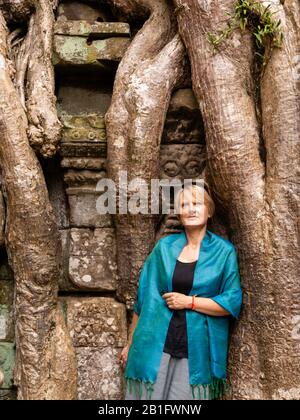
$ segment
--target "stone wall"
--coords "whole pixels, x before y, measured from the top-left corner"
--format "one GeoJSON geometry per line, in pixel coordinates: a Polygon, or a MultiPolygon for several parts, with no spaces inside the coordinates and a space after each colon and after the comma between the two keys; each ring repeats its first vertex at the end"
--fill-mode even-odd
{"type": "Polygon", "coordinates": [[[0,399],[15,399],[15,391],[13,388],[13,371],[15,355],[14,340],[13,304],[13,274],[10,269],[7,262],[7,257],[5,250],[1,249],[0,254],[0,399]],[[1,381],[1,371],[3,375],[3,377],[1,381]]]}
{"type": "MultiPolygon", "coordinates": [[[[125,22],[114,22],[108,10],[77,2],[70,2],[59,5],[55,29],[53,59],[56,75],[57,110],[64,127],[58,155],[52,160],[42,162],[51,200],[58,220],[63,248],[64,274],[60,284],[60,299],[76,352],[78,365],[78,385],[79,399],[122,399],[124,394],[124,382],[118,356],[126,342],[128,315],[124,305],[116,300],[115,293],[117,281],[115,231],[110,215],[99,215],[96,210],[96,201],[100,194],[96,190],[97,181],[106,176],[106,137],[104,116],[109,106],[117,66],[130,42],[132,34],[129,24],[125,22]]],[[[170,179],[175,177],[186,178],[202,177],[205,169],[205,138],[201,116],[191,88],[187,87],[173,93],[167,115],[162,139],[160,162],[160,177],[170,179]]],[[[13,277],[8,266],[5,250],[2,249],[0,264],[0,368],[4,373],[4,381],[0,388],[0,398],[15,398],[12,380],[14,357],[13,296],[13,277]]],[[[165,217],[158,235],[176,228],[176,224],[171,217],[165,217]]]]}

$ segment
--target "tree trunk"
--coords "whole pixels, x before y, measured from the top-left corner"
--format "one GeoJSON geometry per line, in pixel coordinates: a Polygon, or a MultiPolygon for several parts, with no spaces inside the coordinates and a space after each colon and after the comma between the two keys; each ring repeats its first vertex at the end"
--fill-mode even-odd
{"type": "Polygon", "coordinates": [[[269,389],[271,398],[300,398],[299,380],[300,376],[300,348],[299,323],[300,305],[299,268],[299,252],[298,248],[299,234],[299,144],[300,122],[300,73],[296,73],[300,63],[300,5],[298,1],[286,0],[283,5],[275,1],[264,2],[265,7],[269,3],[277,19],[281,19],[281,24],[284,38],[282,47],[273,51],[261,81],[261,98],[263,133],[267,151],[265,179],[265,198],[268,211],[265,227],[267,245],[266,266],[263,288],[264,301],[261,306],[261,315],[264,322],[262,331],[265,338],[264,351],[264,366],[266,373],[266,382],[269,389]]]}
{"type": "MultiPolygon", "coordinates": [[[[114,6],[123,12],[134,14],[135,9],[138,14],[144,4],[151,15],[132,41],[119,65],[115,79],[112,99],[110,107],[105,116],[108,146],[107,152],[108,158],[108,177],[114,181],[117,188],[117,205],[119,194],[119,175],[121,170],[127,172],[128,183],[136,177],[142,178],[149,189],[151,179],[158,178],[160,142],[167,110],[172,90],[177,84],[181,82],[185,73],[184,58],[184,48],[177,31],[170,7],[166,1],[127,2],[120,0],[114,2],[114,6]]],[[[141,266],[153,246],[155,238],[155,216],[139,214],[118,214],[118,204],[115,219],[117,241],[119,281],[117,294],[121,301],[125,302],[128,307],[132,307],[136,289],[136,284],[141,266]]],[[[134,190],[128,191],[128,197],[132,196],[139,187],[134,190]]]]}
{"type": "MultiPolygon", "coordinates": [[[[20,80],[17,72],[13,62],[9,57],[9,46],[6,41],[10,39],[5,17],[0,8],[0,130],[1,134],[0,151],[0,160],[3,182],[3,190],[6,203],[6,212],[5,241],[10,265],[14,271],[15,285],[16,356],[15,377],[19,399],[72,399],[76,397],[76,363],[75,356],[57,299],[58,281],[61,275],[62,253],[59,233],[50,202],[42,170],[38,160],[29,143],[28,134],[28,122],[20,94],[20,80]]],[[[29,114],[36,116],[46,112],[46,108],[53,100],[53,79],[44,79],[44,89],[49,85],[48,94],[43,95],[46,100],[45,105],[41,106],[41,99],[37,98],[35,104],[31,101],[29,114]]],[[[40,71],[43,66],[41,56],[39,65],[34,69],[34,60],[39,58],[31,51],[31,71],[35,74],[29,75],[29,88],[34,96],[37,90],[31,86],[40,86],[38,82],[31,79],[40,77],[34,70],[40,71]]],[[[48,140],[52,143],[53,137],[48,138],[48,132],[40,120],[44,147],[48,140]]],[[[47,117],[51,123],[57,119],[52,106],[47,113],[47,117]]],[[[52,45],[49,41],[46,57],[50,56],[52,45]]],[[[45,29],[45,37],[52,37],[45,29]]],[[[47,14],[50,11],[48,1],[47,14]]],[[[44,1],[39,4],[47,5],[44,1]]]]}
{"type": "MultiPolygon", "coordinates": [[[[26,104],[28,123],[29,121],[28,134],[29,142],[34,149],[39,151],[46,158],[50,157],[56,153],[57,145],[60,139],[62,125],[58,119],[55,104],[54,87],[54,69],[51,61],[52,53],[52,42],[53,36],[54,16],[51,4],[48,0],[39,0],[35,2],[36,10],[31,16],[30,24],[32,29],[28,34],[29,41],[28,58],[28,64],[26,77],[27,81],[26,90],[27,97],[26,104]]],[[[22,61],[24,66],[24,59],[22,61]]]]}
{"type": "MultiPolygon", "coordinates": [[[[226,218],[231,240],[237,247],[244,298],[241,316],[233,325],[229,354],[230,397],[234,399],[299,399],[300,341],[299,328],[300,292],[298,284],[298,239],[299,189],[298,185],[300,113],[300,7],[298,0],[260,0],[264,7],[270,5],[276,19],[280,18],[284,39],[282,48],[266,52],[270,58],[259,78],[256,73],[255,46],[251,32],[236,30],[214,52],[208,34],[227,27],[228,15],[224,12],[234,13],[235,0],[106,0],[121,20],[145,22],[133,39],[118,67],[111,104],[106,116],[108,176],[117,186],[117,213],[115,217],[119,278],[117,297],[131,309],[135,297],[140,268],[155,242],[155,215],[149,214],[119,214],[118,198],[122,191],[119,181],[120,171],[126,171],[127,184],[139,176],[149,189],[152,179],[158,179],[160,142],[171,93],[185,80],[187,66],[186,52],[190,59],[193,89],[205,124],[207,151],[207,170],[216,203],[226,218]]],[[[17,352],[15,374],[19,399],[71,399],[76,397],[76,359],[57,300],[58,284],[62,261],[61,242],[40,164],[34,151],[47,158],[54,154],[60,137],[61,124],[56,116],[53,71],[51,60],[55,0],[8,0],[0,5],[0,162],[2,174],[2,186],[6,207],[0,203],[0,231],[6,217],[4,239],[10,264],[14,272],[16,283],[15,303],[17,352]],[[26,36],[17,25],[28,26],[26,36]],[[12,22],[15,29],[10,34],[8,28],[12,22]]],[[[128,192],[129,199],[140,189],[137,185],[128,192]]]]}
{"type": "Polygon", "coordinates": [[[292,337],[293,321],[299,307],[297,277],[296,242],[297,232],[296,221],[299,196],[296,192],[296,167],[293,162],[298,156],[295,149],[299,128],[299,81],[294,79],[296,50],[300,46],[296,35],[297,27],[299,35],[299,8],[296,1],[288,1],[284,7],[280,6],[281,14],[286,20],[284,28],[286,39],[283,48],[275,51],[268,65],[261,83],[263,127],[261,127],[254,100],[254,80],[251,72],[254,56],[253,45],[250,34],[235,31],[232,37],[222,44],[220,51],[214,52],[208,38],[208,33],[225,27],[228,17],[224,12],[233,12],[234,0],[215,1],[175,0],[179,30],[187,49],[191,62],[193,87],[205,123],[208,158],[208,166],[218,204],[225,208],[232,233],[231,238],[238,248],[244,298],[242,315],[234,329],[230,352],[230,374],[233,398],[299,398],[297,383],[299,376],[299,338],[292,337]],[[259,136],[263,128],[264,137],[259,136]]]}

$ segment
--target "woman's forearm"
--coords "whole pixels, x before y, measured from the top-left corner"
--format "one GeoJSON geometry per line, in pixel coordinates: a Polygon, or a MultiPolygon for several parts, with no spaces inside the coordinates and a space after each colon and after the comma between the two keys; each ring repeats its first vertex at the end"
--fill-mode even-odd
{"type": "MultiPolygon", "coordinates": [[[[211,299],[209,298],[195,297],[194,300],[195,307],[194,308],[195,311],[203,313],[208,315],[215,316],[223,316],[230,315],[230,313],[217,303],[211,299]]],[[[193,297],[189,296],[189,303],[188,307],[191,308],[192,298],[193,297]]]]}
{"type": "Polygon", "coordinates": [[[131,323],[129,328],[128,337],[128,345],[130,346],[132,342],[132,337],[137,323],[139,318],[138,313],[137,315],[134,311],[131,323]]]}

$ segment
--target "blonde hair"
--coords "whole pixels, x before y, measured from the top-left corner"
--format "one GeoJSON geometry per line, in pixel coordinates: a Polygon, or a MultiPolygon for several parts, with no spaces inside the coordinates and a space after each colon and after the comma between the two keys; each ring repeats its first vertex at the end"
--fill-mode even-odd
{"type": "MultiPolygon", "coordinates": [[[[204,203],[208,208],[209,217],[213,216],[215,212],[215,205],[210,193],[209,185],[204,181],[204,185],[203,186],[198,184],[190,184],[186,185],[178,190],[175,195],[174,202],[174,210],[177,211],[180,209],[180,203],[181,193],[182,193],[187,190],[195,190],[199,193],[200,191],[201,195],[204,190],[204,203]]],[[[178,212],[177,215],[179,216],[178,212]]]]}

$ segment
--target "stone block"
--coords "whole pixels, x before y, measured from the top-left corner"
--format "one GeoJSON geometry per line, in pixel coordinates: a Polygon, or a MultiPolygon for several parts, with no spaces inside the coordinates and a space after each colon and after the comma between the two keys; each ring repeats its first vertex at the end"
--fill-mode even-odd
{"type": "Polygon", "coordinates": [[[13,343],[4,343],[0,342],[0,368],[4,375],[4,381],[2,385],[1,384],[0,389],[8,389],[12,387],[13,383],[13,372],[15,357],[15,348],[13,343]]]}
{"type": "Polygon", "coordinates": [[[76,353],[78,366],[78,395],[80,400],[103,400],[112,399],[114,400],[123,399],[124,386],[123,373],[120,363],[119,358],[122,349],[125,345],[127,340],[127,334],[126,311],[125,305],[122,304],[109,297],[78,298],[72,297],[63,298],[67,323],[76,353]]]}
{"type": "Polygon", "coordinates": [[[107,347],[122,348],[126,343],[127,336],[126,325],[126,309],[124,304],[117,302],[113,297],[92,297],[84,298],[68,297],[63,299],[66,306],[67,320],[67,324],[73,343],[74,347],[85,347],[98,349],[107,347]]]}
{"type": "Polygon", "coordinates": [[[191,178],[202,178],[201,175],[205,169],[206,163],[206,149],[204,145],[196,144],[170,144],[166,145],[162,145],[160,152],[160,179],[168,179],[177,178],[181,180],[191,178]]]}
{"type": "Polygon", "coordinates": [[[113,86],[113,77],[110,75],[95,75],[95,73],[89,70],[88,73],[82,74],[78,71],[76,73],[69,71],[65,73],[61,72],[59,88],[57,98],[57,109],[58,115],[63,125],[63,133],[65,141],[78,141],[78,133],[83,134],[83,141],[96,141],[98,136],[100,142],[106,141],[105,131],[103,131],[105,127],[104,116],[110,106],[113,86]]]}
{"type": "Polygon", "coordinates": [[[14,327],[13,306],[14,284],[12,278],[12,273],[9,267],[7,262],[3,261],[0,267],[0,342],[5,341],[14,342],[14,327]]]}
{"type": "Polygon", "coordinates": [[[65,112],[61,112],[59,115],[60,120],[63,125],[62,141],[65,142],[80,142],[80,141],[97,143],[95,142],[106,142],[106,136],[104,116],[105,115],[94,113],[82,115],[70,115],[65,112]]]}
{"type": "Polygon", "coordinates": [[[79,348],[81,347],[75,349],[78,363],[78,370],[79,374],[78,381],[78,400],[122,400],[124,397],[125,386],[122,376],[122,371],[120,367],[119,355],[121,350],[109,347],[97,349],[89,348],[79,348]]]}
{"type": "Polygon", "coordinates": [[[70,169],[64,172],[64,180],[68,187],[67,193],[71,189],[84,187],[82,188],[91,188],[89,189],[95,188],[95,194],[96,192],[96,186],[99,180],[107,177],[106,171],[98,171],[85,169],[83,170],[78,170],[70,169]]]}
{"type": "Polygon", "coordinates": [[[83,188],[85,187],[77,188],[67,188],[70,212],[70,225],[73,227],[98,227],[96,228],[105,227],[112,227],[112,216],[109,214],[99,214],[97,211],[96,205],[99,194],[94,188],[83,188]]]}
{"type": "Polygon", "coordinates": [[[13,303],[14,284],[12,280],[5,280],[0,277],[0,305],[12,305],[13,303]]]}
{"type": "MultiPolygon", "coordinates": [[[[9,342],[13,342],[14,340],[14,325],[13,310],[13,306],[11,305],[6,305],[0,304],[0,342],[6,341],[9,342]]],[[[1,284],[0,282],[0,286],[1,288],[1,284]]]]}
{"type": "Polygon", "coordinates": [[[80,36],[54,35],[53,48],[52,62],[54,66],[86,65],[95,66],[101,66],[101,61],[120,61],[124,54],[130,43],[130,39],[126,37],[114,37],[102,39],[91,40],[87,42],[88,38],[80,36]]]}
{"type": "Polygon", "coordinates": [[[162,138],[162,144],[180,144],[178,143],[189,144],[194,143],[205,144],[205,137],[203,120],[198,105],[192,89],[179,89],[172,95],[166,117],[162,138]]]}
{"type": "Polygon", "coordinates": [[[85,289],[101,291],[114,291],[116,288],[117,276],[116,253],[116,244],[113,229],[107,228],[93,229],[80,229],[72,228],[70,232],[70,246],[69,269],[69,280],[76,286],[85,289]]]}
{"type": "Polygon", "coordinates": [[[95,143],[85,142],[64,142],[60,144],[59,152],[62,157],[91,157],[93,158],[106,157],[107,153],[107,148],[106,143],[94,142],[95,143]]]}
{"type": "Polygon", "coordinates": [[[79,158],[73,157],[66,157],[61,160],[61,167],[64,168],[69,168],[87,170],[98,170],[105,171],[106,169],[106,159],[102,158],[91,158],[77,157],[79,158]]]}
{"type": "Polygon", "coordinates": [[[54,35],[65,35],[74,36],[91,37],[94,39],[102,39],[114,37],[130,37],[130,27],[128,23],[116,22],[95,22],[84,20],[73,20],[59,21],[59,20],[55,23],[54,30],[54,35]]]}

